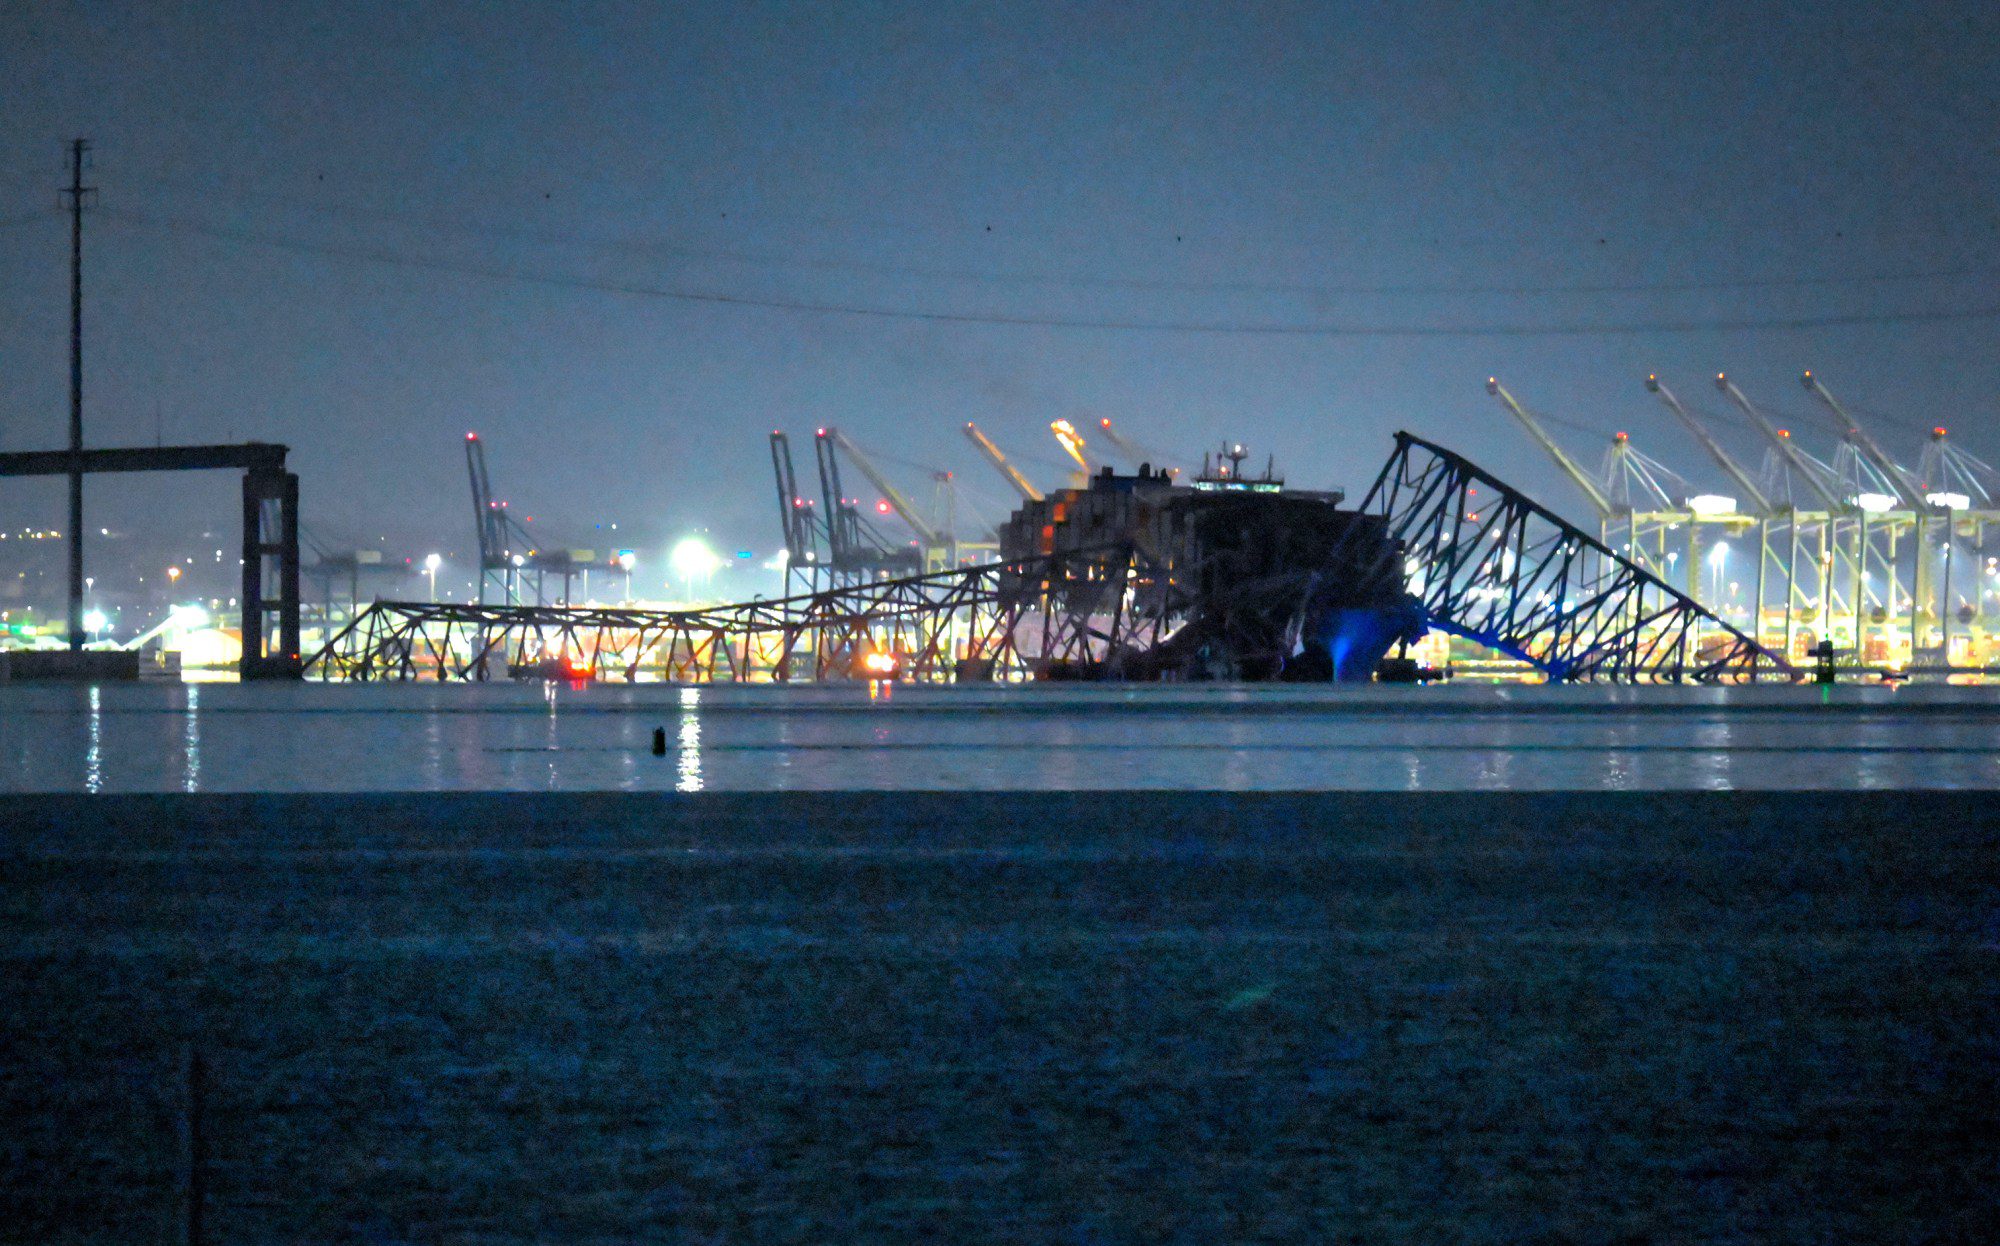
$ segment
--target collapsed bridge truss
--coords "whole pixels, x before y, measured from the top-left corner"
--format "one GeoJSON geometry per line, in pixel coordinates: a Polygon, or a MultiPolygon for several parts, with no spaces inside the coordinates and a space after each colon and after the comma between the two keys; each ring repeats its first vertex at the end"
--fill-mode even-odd
{"type": "Polygon", "coordinates": [[[644,676],[677,681],[826,680],[865,674],[859,662],[872,652],[894,654],[900,677],[935,683],[961,678],[1008,679],[1064,668],[1103,668],[1119,654],[1154,649],[1181,621],[1172,600],[1150,610],[1133,609],[1132,580],[1143,571],[1135,550],[1115,548],[867,582],[803,595],[691,610],[375,602],[330,640],[308,663],[313,674],[329,680],[483,679],[528,673],[575,674],[631,680],[644,676]]]}
{"type": "MultiPolygon", "coordinates": [[[[1184,584],[1198,578],[1193,569],[1154,566],[1135,545],[1112,546],[868,582],[808,594],[691,610],[374,602],[306,663],[311,676],[332,680],[490,679],[533,674],[728,682],[844,679],[865,675],[870,653],[894,654],[900,678],[928,682],[1164,672],[1158,656],[1199,639],[1209,628],[1184,584]]],[[[1359,509],[1385,517],[1393,540],[1376,574],[1402,576],[1429,625],[1526,661],[1555,681],[1680,682],[1788,673],[1781,660],[1659,579],[1450,450],[1399,432],[1394,453],[1359,509]]],[[[1312,572],[1255,587],[1259,608],[1304,609],[1312,572]]]]}
{"type": "Polygon", "coordinates": [[[1394,452],[1361,505],[1363,511],[1383,515],[1401,548],[1408,590],[1419,599],[1429,625],[1535,665],[1553,681],[1677,682],[1791,673],[1785,661],[1681,592],[1463,457],[1435,444],[1399,431],[1394,452]]]}

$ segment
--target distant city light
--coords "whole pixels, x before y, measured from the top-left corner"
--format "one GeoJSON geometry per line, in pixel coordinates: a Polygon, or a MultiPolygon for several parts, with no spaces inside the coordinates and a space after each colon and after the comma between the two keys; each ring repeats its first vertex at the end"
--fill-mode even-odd
{"type": "Polygon", "coordinates": [[[673,548],[669,557],[670,566],[674,575],[683,582],[684,587],[691,587],[698,581],[707,581],[723,565],[723,561],[707,542],[698,537],[692,536],[681,539],[673,548]]]}
{"type": "Polygon", "coordinates": [[[97,633],[109,626],[109,619],[102,611],[93,609],[84,614],[83,622],[86,630],[92,633],[97,633]]]}

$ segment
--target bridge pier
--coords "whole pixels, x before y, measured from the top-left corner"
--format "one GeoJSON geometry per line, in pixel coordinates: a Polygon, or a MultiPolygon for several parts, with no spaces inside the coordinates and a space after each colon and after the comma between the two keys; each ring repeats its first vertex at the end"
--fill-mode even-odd
{"type": "Polygon", "coordinates": [[[300,566],[298,520],[299,477],[290,471],[259,468],[247,471],[243,478],[241,629],[242,644],[238,675],[244,681],[301,677],[302,670],[300,630],[300,566]]]}

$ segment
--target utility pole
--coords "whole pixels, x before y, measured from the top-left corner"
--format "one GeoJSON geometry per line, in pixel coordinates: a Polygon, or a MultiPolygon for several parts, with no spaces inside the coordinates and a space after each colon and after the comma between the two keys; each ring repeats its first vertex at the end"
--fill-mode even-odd
{"type": "Polygon", "coordinates": [[[85,642],[84,607],[82,472],[82,216],[87,196],[96,189],[82,185],[82,174],[89,143],[80,137],[71,143],[71,183],[64,193],[72,214],[70,399],[69,448],[75,459],[69,478],[69,581],[68,612],[69,648],[80,652],[85,642]]]}

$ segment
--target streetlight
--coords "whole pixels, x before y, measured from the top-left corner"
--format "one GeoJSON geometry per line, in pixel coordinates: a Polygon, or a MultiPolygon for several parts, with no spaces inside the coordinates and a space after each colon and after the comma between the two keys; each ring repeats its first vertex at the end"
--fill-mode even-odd
{"type": "Polygon", "coordinates": [[[636,555],[633,549],[622,549],[616,552],[617,565],[625,572],[625,583],[624,602],[628,603],[632,602],[632,573],[636,564],[636,555]]]}
{"type": "Polygon", "coordinates": [[[432,552],[425,557],[423,567],[429,579],[429,599],[433,604],[437,601],[436,590],[436,574],[442,563],[441,555],[432,552]]]}
{"type": "Polygon", "coordinates": [[[721,565],[721,559],[709,545],[699,537],[691,536],[680,540],[670,553],[670,565],[675,575],[683,582],[684,589],[691,597],[696,580],[709,582],[721,565]]]}

